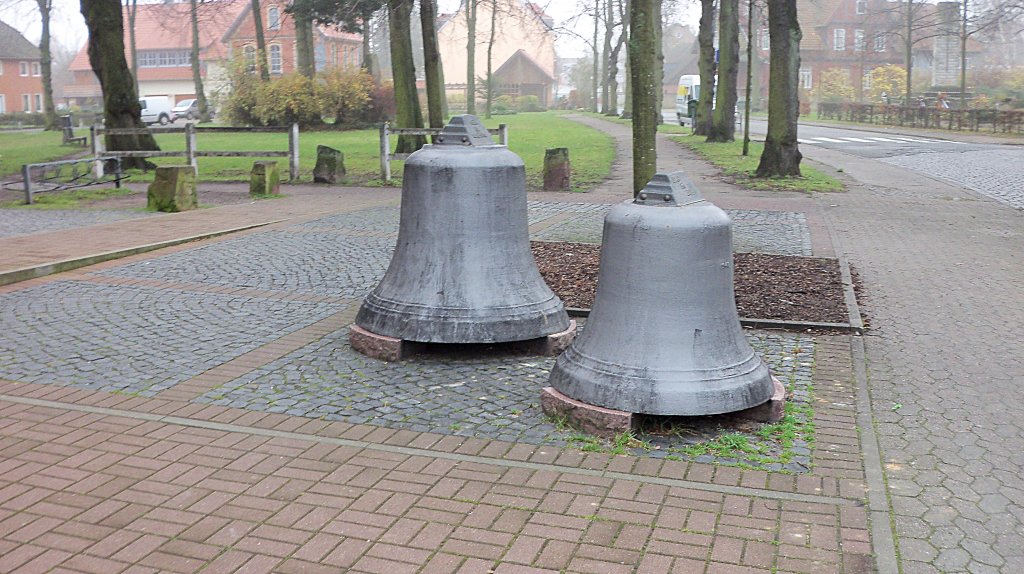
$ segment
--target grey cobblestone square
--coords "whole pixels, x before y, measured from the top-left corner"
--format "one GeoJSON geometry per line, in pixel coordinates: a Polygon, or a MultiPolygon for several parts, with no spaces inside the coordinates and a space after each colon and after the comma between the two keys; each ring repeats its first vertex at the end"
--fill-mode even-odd
{"type": "Polygon", "coordinates": [[[82,282],[59,281],[3,295],[0,313],[0,378],[29,383],[64,384],[96,390],[150,396],[298,329],[343,309],[344,305],[287,301],[162,289],[101,285],[82,282]]]}
{"type": "Polygon", "coordinates": [[[117,221],[153,216],[155,213],[136,210],[110,210],[106,211],[62,210],[0,209],[0,238],[10,237],[35,233],[90,226],[117,221]]]}

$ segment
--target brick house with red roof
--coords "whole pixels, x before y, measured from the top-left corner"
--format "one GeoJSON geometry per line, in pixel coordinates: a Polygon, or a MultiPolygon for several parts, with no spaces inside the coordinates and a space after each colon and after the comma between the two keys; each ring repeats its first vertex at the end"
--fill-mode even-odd
{"type": "Polygon", "coordinates": [[[39,49],[13,28],[5,23],[0,22],[0,113],[29,112],[43,112],[43,92],[39,49]]]}
{"type": "MultiPolygon", "coordinates": [[[[191,39],[189,3],[164,3],[156,4],[138,4],[135,22],[140,96],[167,96],[173,103],[195,97],[190,61],[191,39]]],[[[255,57],[255,31],[250,2],[246,0],[214,0],[201,4],[199,17],[200,59],[205,91],[209,97],[226,87],[228,67],[232,58],[255,57]]],[[[264,2],[263,24],[268,50],[268,61],[272,74],[287,74],[295,69],[295,35],[291,16],[285,13],[284,3],[264,2]]],[[[323,28],[316,30],[316,56],[318,69],[336,65],[360,64],[362,43],[360,36],[323,28]]],[[[87,46],[83,46],[69,67],[75,79],[65,88],[63,96],[66,103],[78,105],[101,105],[102,96],[98,80],[92,71],[87,54],[87,46]]],[[[126,57],[130,60],[127,11],[125,15],[126,57]]]]}

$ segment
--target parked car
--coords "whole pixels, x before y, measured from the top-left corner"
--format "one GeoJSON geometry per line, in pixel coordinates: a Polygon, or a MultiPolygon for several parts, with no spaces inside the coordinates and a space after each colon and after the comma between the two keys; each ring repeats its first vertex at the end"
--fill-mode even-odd
{"type": "Polygon", "coordinates": [[[199,117],[198,103],[198,99],[187,99],[178,102],[173,108],[172,111],[171,121],[173,122],[180,118],[184,117],[187,120],[192,120],[199,117]]]}
{"type": "Polygon", "coordinates": [[[167,96],[147,96],[139,99],[140,106],[142,107],[141,114],[141,120],[146,124],[160,123],[162,125],[168,124],[172,119],[172,111],[170,102],[167,96]]]}

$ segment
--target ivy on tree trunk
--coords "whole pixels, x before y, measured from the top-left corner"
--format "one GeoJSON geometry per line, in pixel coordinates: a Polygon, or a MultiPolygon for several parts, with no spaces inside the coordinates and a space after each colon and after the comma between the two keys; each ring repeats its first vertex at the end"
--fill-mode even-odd
{"type": "Polygon", "coordinates": [[[768,0],[768,19],[770,39],[770,62],[768,116],[767,134],[764,147],[756,173],[757,177],[800,176],[799,164],[802,158],[797,142],[799,107],[798,93],[800,61],[799,46],[802,36],[797,17],[797,0],[768,0]]]}
{"type": "Polygon", "coordinates": [[[701,0],[701,13],[698,36],[699,54],[698,65],[701,87],[695,118],[692,118],[694,134],[707,136],[710,132],[714,95],[714,88],[716,69],[714,40],[715,32],[716,8],[715,0],[701,0]]]}
{"type": "Polygon", "coordinates": [[[632,0],[630,11],[629,60],[630,66],[633,112],[632,124],[633,136],[633,195],[636,196],[654,176],[657,164],[656,143],[656,115],[660,114],[654,94],[662,88],[658,82],[657,59],[658,50],[656,45],[658,36],[656,26],[659,20],[660,0],[632,0]]]}
{"type": "Polygon", "coordinates": [[[420,14],[424,52],[424,60],[429,127],[436,128],[443,128],[446,112],[443,71],[438,45],[436,26],[436,18],[437,8],[434,0],[420,0],[420,14]]]}
{"type": "MultiPolygon", "coordinates": [[[[398,127],[411,128],[424,128],[422,113],[418,101],[411,35],[411,22],[412,0],[388,0],[388,13],[392,71],[396,108],[396,123],[398,127]]],[[[411,153],[421,148],[425,143],[425,136],[401,135],[398,139],[396,153],[411,153]]]]}
{"type": "MultiPolygon", "coordinates": [[[[90,64],[100,83],[103,94],[105,124],[107,128],[136,128],[145,127],[140,119],[141,108],[125,55],[124,42],[124,26],[120,0],[81,0],[80,7],[89,32],[88,53],[90,64]]],[[[136,135],[106,135],[106,149],[113,151],[142,150],[160,150],[151,133],[136,135]]],[[[124,167],[146,167],[145,158],[123,158],[124,167]]]]}
{"type": "Polygon", "coordinates": [[[724,142],[733,141],[735,136],[735,110],[737,99],[737,88],[739,53],[739,0],[720,0],[719,29],[718,80],[715,92],[715,108],[712,114],[712,122],[706,139],[710,142],[724,142]]]}

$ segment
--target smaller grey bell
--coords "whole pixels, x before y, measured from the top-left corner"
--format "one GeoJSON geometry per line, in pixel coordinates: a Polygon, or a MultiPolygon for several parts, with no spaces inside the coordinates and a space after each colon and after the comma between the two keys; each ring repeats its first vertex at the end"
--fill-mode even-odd
{"type": "Polygon", "coordinates": [[[775,391],[768,368],[750,346],[743,333],[734,301],[731,221],[725,212],[702,198],[698,190],[680,171],[671,175],[657,174],[637,198],[614,206],[605,219],[596,298],[583,332],[557,360],[550,377],[552,387],[567,397],[591,405],[633,413],[660,415],[711,415],[743,410],[766,403],[775,391]]]}

